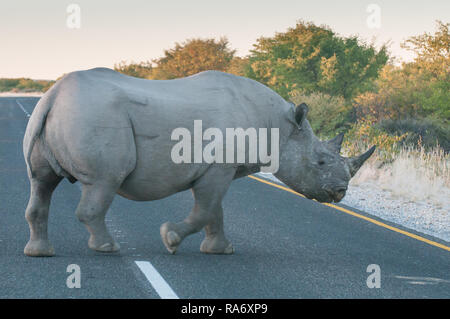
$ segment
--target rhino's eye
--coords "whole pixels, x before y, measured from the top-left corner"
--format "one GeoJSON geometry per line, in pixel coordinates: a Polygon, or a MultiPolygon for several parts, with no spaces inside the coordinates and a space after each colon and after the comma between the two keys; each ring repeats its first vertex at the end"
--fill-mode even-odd
{"type": "Polygon", "coordinates": [[[321,166],[325,165],[325,161],[321,160],[319,160],[318,163],[319,166],[321,166]]]}

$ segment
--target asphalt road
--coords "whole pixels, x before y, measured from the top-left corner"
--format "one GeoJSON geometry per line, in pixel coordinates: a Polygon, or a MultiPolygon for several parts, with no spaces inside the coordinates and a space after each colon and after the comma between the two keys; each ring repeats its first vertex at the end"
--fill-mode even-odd
{"type": "MultiPolygon", "coordinates": [[[[24,215],[29,193],[29,185],[22,153],[22,140],[28,119],[26,113],[31,113],[38,98],[0,98],[0,298],[161,298],[135,261],[149,261],[179,298],[450,298],[450,252],[446,250],[326,206],[249,178],[234,181],[224,201],[225,230],[236,251],[234,255],[225,256],[201,254],[199,248],[203,235],[199,233],[188,238],[181,245],[176,255],[169,255],[161,241],[158,229],[163,222],[183,220],[193,203],[191,192],[183,192],[162,200],[153,202],[133,202],[117,196],[108,215],[108,225],[113,235],[121,245],[121,253],[105,254],[92,251],[87,247],[88,233],[74,213],[80,194],[79,185],[63,181],[54,193],[50,210],[49,235],[57,254],[51,258],[32,258],[24,256],[23,249],[30,235],[24,215]],[[68,289],[66,282],[68,275],[67,266],[71,264],[78,264],[81,270],[81,288],[68,289]],[[366,268],[372,263],[380,266],[380,288],[368,288],[366,281],[369,275],[366,268]]],[[[407,231],[450,247],[450,244],[435,238],[407,230],[407,231]]],[[[365,217],[369,215],[352,209],[365,217]]]]}

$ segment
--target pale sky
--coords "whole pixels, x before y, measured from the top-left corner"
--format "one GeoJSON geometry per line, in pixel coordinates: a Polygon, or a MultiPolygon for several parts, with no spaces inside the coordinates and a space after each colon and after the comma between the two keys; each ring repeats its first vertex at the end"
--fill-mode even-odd
{"type": "Polygon", "coordinates": [[[241,56],[246,55],[260,36],[273,36],[275,32],[283,32],[294,26],[298,20],[311,21],[318,25],[325,24],[342,36],[359,35],[364,41],[373,42],[378,46],[387,41],[391,42],[390,51],[396,56],[405,60],[411,60],[412,54],[400,48],[400,43],[410,36],[435,31],[435,20],[450,22],[450,0],[430,0],[426,1],[382,0],[270,0],[126,0],[121,1],[109,0],[0,0],[0,77],[28,77],[36,79],[55,79],[64,73],[101,66],[111,68],[120,61],[147,61],[162,56],[165,49],[173,47],[175,43],[198,37],[205,38],[227,36],[231,46],[241,56]],[[81,9],[81,27],[77,29],[68,28],[66,22],[70,14],[65,11],[70,3],[78,4],[81,9]],[[366,12],[371,3],[380,7],[380,28],[369,28],[367,20],[373,12],[366,12]]]}

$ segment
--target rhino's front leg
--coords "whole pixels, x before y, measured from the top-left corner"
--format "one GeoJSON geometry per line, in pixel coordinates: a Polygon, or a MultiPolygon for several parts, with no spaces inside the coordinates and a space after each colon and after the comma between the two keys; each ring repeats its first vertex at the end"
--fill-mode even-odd
{"type": "Polygon", "coordinates": [[[205,227],[205,238],[201,244],[200,248],[201,252],[205,253],[220,254],[232,254],[234,251],[232,244],[226,239],[223,228],[223,211],[221,205],[215,208],[215,216],[205,227]]]}
{"type": "Polygon", "coordinates": [[[189,215],[183,222],[177,223],[168,222],[162,225],[160,229],[162,240],[169,252],[175,253],[179,245],[186,236],[199,231],[205,227],[206,236],[201,245],[200,250],[205,253],[226,254],[230,254],[234,251],[230,242],[226,239],[223,228],[223,212],[221,203],[236,172],[236,168],[227,168],[211,166],[205,174],[201,178],[197,180],[192,189],[195,201],[194,207],[189,215]]]}

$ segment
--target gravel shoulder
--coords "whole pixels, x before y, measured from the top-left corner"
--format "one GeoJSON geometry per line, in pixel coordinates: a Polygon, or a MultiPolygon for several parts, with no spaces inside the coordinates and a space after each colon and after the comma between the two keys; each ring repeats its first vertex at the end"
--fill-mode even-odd
{"type": "MultiPolygon", "coordinates": [[[[450,243],[450,207],[446,204],[440,207],[427,202],[414,202],[399,198],[394,198],[391,192],[382,189],[374,183],[368,182],[356,186],[350,184],[346,195],[341,203],[365,212],[380,218],[443,240],[450,243]]],[[[282,184],[284,184],[271,174],[261,173],[257,173],[256,176],[282,184]]]]}

